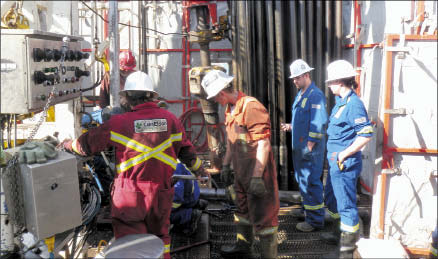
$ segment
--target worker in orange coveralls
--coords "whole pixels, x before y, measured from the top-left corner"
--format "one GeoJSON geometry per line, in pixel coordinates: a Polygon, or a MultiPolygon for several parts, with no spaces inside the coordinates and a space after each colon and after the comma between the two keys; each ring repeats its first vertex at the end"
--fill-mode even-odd
{"type": "Polygon", "coordinates": [[[195,150],[191,142],[187,139],[183,126],[177,118],[167,110],[159,108],[153,101],[159,95],[154,91],[151,78],[145,73],[138,71],[128,76],[124,90],[120,91],[120,104],[127,112],[113,116],[100,126],[85,133],[77,139],[64,141],[62,145],[66,150],[73,151],[81,155],[90,155],[95,154],[111,146],[115,146],[117,175],[113,183],[111,215],[115,238],[120,238],[129,234],[151,233],[162,239],[165,245],[164,258],[170,258],[170,238],[169,233],[170,219],[174,189],[171,182],[171,178],[178,164],[177,158],[189,167],[189,169],[197,175],[204,174],[200,159],[196,157],[195,150]]]}
{"type": "MultiPolygon", "coordinates": [[[[124,89],[126,79],[131,73],[135,72],[134,69],[136,66],[136,60],[131,51],[122,51],[119,53],[120,85],[120,90],[124,89]]],[[[103,79],[100,87],[99,98],[99,104],[100,108],[104,108],[110,104],[110,76],[109,72],[106,72],[103,79]]]]}
{"type": "Polygon", "coordinates": [[[223,106],[227,105],[225,112],[225,120],[227,136],[227,148],[222,167],[229,167],[231,161],[235,172],[234,183],[237,210],[234,215],[237,231],[237,242],[230,246],[222,246],[221,251],[222,256],[227,257],[236,256],[253,257],[253,248],[254,232],[259,236],[261,248],[261,258],[277,258],[277,239],[279,199],[277,176],[270,140],[271,130],[269,115],[265,107],[256,98],[248,96],[241,92],[233,90],[231,83],[234,77],[230,76],[219,70],[212,70],[206,74],[201,83],[207,95],[207,99],[213,99],[223,106]]]}

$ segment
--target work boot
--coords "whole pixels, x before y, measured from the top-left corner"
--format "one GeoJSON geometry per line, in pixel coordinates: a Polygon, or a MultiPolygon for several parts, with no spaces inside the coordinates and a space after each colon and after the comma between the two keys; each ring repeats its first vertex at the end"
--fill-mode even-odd
{"type": "Polygon", "coordinates": [[[252,225],[244,224],[236,224],[237,232],[237,242],[231,245],[225,245],[221,247],[220,251],[222,256],[226,258],[231,257],[241,256],[245,258],[254,258],[253,245],[254,237],[253,232],[252,225]]]}
{"type": "Polygon", "coordinates": [[[205,210],[208,205],[208,201],[203,199],[199,199],[197,203],[196,204],[195,208],[202,210],[205,210]]]}
{"type": "Polygon", "coordinates": [[[341,232],[340,229],[340,220],[338,219],[337,218],[334,222],[334,228],[333,232],[322,233],[321,236],[322,240],[326,243],[332,245],[336,245],[339,243],[340,239],[341,232]]]}
{"type": "Polygon", "coordinates": [[[296,218],[301,221],[304,221],[305,219],[305,214],[303,209],[294,209],[290,211],[289,215],[290,215],[295,218],[296,218]]]}
{"type": "Polygon", "coordinates": [[[356,250],[356,242],[358,241],[359,237],[359,232],[357,231],[353,233],[351,232],[343,232],[341,233],[340,246],[340,252],[346,252],[353,251],[355,248],[356,250]]]}
{"type": "Polygon", "coordinates": [[[196,231],[200,220],[203,212],[197,209],[193,209],[191,214],[191,218],[188,227],[183,230],[183,233],[188,236],[192,236],[196,231]]]}
{"type": "Polygon", "coordinates": [[[278,245],[277,236],[277,229],[273,234],[265,235],[259,235],[261,251],[261,258],[277,258],[277,249],[278,245]]]}
{"type": "Polygon", "coordinates": [[[302,232],[311,232],[316,230],[318,229],[314,227],[305,221],[303,222],[301,222],[296,225],[297,230],[301,231],[302,232]]]}

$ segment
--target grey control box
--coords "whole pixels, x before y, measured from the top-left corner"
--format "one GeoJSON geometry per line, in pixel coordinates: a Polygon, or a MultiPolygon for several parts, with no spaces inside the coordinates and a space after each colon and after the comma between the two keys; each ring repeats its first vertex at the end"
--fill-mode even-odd
{"type": "Polygon", "coordinates": [[[85,70],[85,61],[89,58],[89,54],[81,51],[81,37],[64,35],[30,29],[28,30],[21,30],[10,29],[1,31],[1,108],[0,113],[23,114],[41,110],[45,105],[54,85],[56,89],[53,94],[51,105],[72,99],[80,96],[81,78],[85,76],[89,76],[90,72],[85,70]]]}
{"type": "MultiPolygon", "coordinates": [[[[24,210],[25,225],[28,231],[35,235],[39,239],[43,239],[74,228],[82,224],[82,213],[80,199],[79,180],[77,166],[77,161],[74,155],[68,153],[63,151],[58,151],[58,156],[54,159],[42,164],[20,164],[20,170],[24,210]]],[[[19,148],[12,148],[4,151],[12,155],[19,148]]]]}

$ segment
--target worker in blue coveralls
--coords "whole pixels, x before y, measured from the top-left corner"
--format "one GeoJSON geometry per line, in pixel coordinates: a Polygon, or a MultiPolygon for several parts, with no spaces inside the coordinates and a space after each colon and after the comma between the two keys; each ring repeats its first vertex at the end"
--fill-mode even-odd
{"type": "MultiPolygon", "coordinates": [[[[362,163],[361,150],[371,139],[373,133],[373,129],[363,103],[353,90],[358,87],[355,79],[356,73],[352,65],[348,62],[344,60],[338,60],[331,63],[327,66],[327,78],[326,83],[330,90],[335,95],[336,103],[332,110],[329,120],[327,131],[328,138],[327,143],[327,156],[329,167],[329,174],[326,180],[325,193],[325,202],[330,214],[333,218],[340,218],[340,230],[337,231],[340,236],[340,252],[351,252],[356,248],[355,244],[359,238],[359,217],[356,202],[356,185],[362,169],[362,163]]],[[[335,239],[339,240],[335,233],[335,239]]]]}
{"type": "MultiPolygon", "coordinates": [[[[170,217],[170,221],[174,228],[189,236],[195,233],[199,221],[202,214],[202,210],[207,206],[206,201],[199,199],[200,195],[200,191],[197,180],[185,180],[181,179],[175,182],[174,189],[175,189],[171,213],[170,217]]],[[[178,163],[176,170],[175,169],[174,175],[193,175],[188,168],[182,163],[178,163]]]]}
{"type": "Polygon", "coordinates": [[[309,72],[313,70],[305,61],[298,59],[293,62],[290,66],[291,77],[295,85],[299,90],[292,107],[292,120],[291,124],[281,124],[281,130],[286,131],[291,131],[292,135],[292,155],[296,181],[298,182],[304,209],[305,221],[297,224],[296,227],[299,231],[305,232],[309,232],[320,229],[324,227],[324,218],[323,185],[321,179],[323,168],[325,145],[325,132],[327,121],[326,102],[325,97],[321,90],[312,81],[309,72]]]}

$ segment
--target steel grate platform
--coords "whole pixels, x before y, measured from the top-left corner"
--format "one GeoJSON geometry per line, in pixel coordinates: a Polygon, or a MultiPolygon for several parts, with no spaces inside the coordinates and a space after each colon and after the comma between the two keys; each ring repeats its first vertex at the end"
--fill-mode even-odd
{"type": "MultiPolygon", "coordinates": [[[[337,246],[325,244],[321,239],[321,233],[330,232],[334,229],[333,223],[327,223],[323,230],[307,233],[298,232],[295,227],[300,220],[292,215],[279,215],[278,244],[278,258],[329,258],[336,257],[337,246]]],[[[233,214],[229,210],[226,214],[219,214],[221,218],[209,216],[210,226],[209,237],[210,243],[204,247],[209,247],[210,254],[202,253],[199,250],[201,246],[171,255],[173,259],[186,258],[222,258],[220,254],[220,246],[227,244],[231,244],[235,241],[236,229],[233,220],[233,214]]],[[[174,233],[172,236],[172,244],[171,249],[188,245],[201,241],[194,238],[188,238],[179,234],[174,233]]],[[[256,237],[254,247],[256,252],[259,253],[260,247],[258,238],[256,237]]]]}

